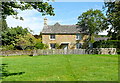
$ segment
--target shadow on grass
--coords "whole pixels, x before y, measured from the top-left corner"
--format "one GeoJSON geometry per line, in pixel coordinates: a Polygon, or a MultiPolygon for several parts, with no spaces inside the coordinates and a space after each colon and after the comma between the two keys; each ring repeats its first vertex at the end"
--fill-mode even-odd
{"type": "Polygon", "coordinates": [[[0,64],[0,79],[3,79],[9,76],[17,75],[21,75],[25,73],[25,72],[12,73],[9,72],[7,68],[8,68],[8,64],[0,64]]]}

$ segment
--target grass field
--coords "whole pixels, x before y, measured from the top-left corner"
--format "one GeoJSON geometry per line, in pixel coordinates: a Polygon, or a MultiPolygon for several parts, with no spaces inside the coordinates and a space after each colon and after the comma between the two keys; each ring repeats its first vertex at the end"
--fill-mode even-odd
{"type": "Polygon", "coordinates": [[[35,57],[29,56],[18,56],[0,57],[1,58],[2,58],[3,73],[3,77],[2,80],[5,81],[117,81],[118,79],[118,55],[50,55],[48,56],[33,56],[35,57]]]}

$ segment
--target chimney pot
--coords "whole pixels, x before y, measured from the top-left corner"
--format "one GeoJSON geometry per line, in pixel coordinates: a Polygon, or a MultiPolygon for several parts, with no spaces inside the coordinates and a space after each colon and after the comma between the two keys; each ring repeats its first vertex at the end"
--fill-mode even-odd
{"type": "Polygon", "coordinates": [[[47,18],[45,16],[44,21],[44,26],[48,25],[47,24],[47,18]]]}

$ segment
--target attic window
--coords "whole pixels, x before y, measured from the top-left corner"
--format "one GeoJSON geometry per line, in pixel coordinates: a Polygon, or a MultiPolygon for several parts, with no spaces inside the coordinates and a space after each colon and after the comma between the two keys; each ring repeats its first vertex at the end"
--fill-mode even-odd
{"type": "Polygon", "coordinates": [[[53,40],[55,40],[55,35],[50,35],[50,39],[53,40]]]}

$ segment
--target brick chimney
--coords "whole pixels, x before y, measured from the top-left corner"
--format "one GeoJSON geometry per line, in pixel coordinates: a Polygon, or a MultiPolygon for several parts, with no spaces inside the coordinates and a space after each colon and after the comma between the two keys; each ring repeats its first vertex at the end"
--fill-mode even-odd
{"type": "Polygon", "coordinates": [[[47,26],[47,18],[45,16],[44,21],[44,26],[47,26]]]}

